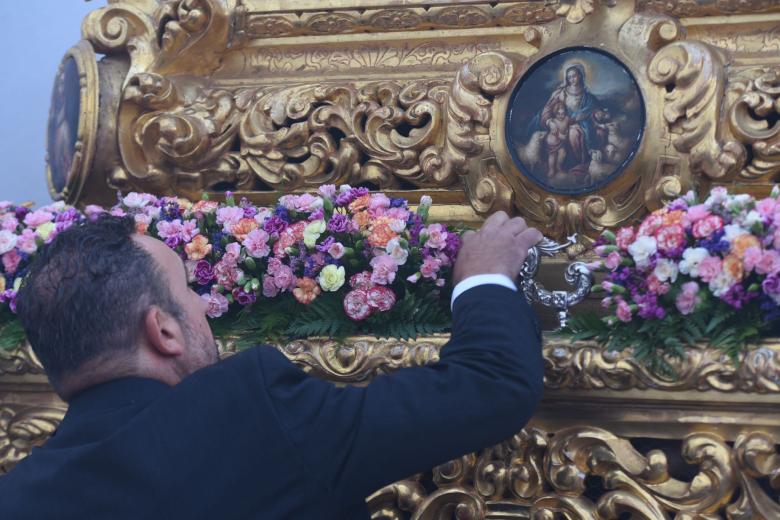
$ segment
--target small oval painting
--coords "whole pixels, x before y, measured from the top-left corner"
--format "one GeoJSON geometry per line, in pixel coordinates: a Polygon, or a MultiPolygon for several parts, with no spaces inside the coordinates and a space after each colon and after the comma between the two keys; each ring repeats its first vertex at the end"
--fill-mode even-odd
{"type": "Polygon", "coordinates": [[[640,144],[645,123],[645,111],[641,93],[633,77],[623,64],[610,54],[590,48],[570,48],[555,53],[539,61],[525,73],[512,94],[506,122],[507,143],[514,162],[522,173],[549,192],[574,195],[595,191],[619,175],[633,157],[640,144]]]}
{"type": "Polygon", "coordinates": [[[51,186],[58,193],[62,193],[68,185],[77,140],[80,112],[80,78],[76,60],[71,56],[64,63],[55,79],[48,123],[48,151],[51,186]]]}

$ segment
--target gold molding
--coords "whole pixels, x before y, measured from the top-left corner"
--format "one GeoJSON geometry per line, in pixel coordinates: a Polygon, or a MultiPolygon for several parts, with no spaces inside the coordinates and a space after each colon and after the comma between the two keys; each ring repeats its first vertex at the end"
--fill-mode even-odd
{"type": "MultiPolygon", "coordinates": [[[[90,177],[95,151],[98,127],[98,96],[99,92],[97,58],[91,45],[87,40],[82,40],[66,52],[59,65],[54,86],[55,90],[64,72],[65,65],[71,58],[75,62],[79,79],[79,109],[76,136],[71,166],[67,174],[65,187],[61,191],[57,191],[53,178],[51,155],[57,153],[51,140],[51,133],[47,131],[46,177],[50,195],[56,199],[62,199],[69,203],[75,202],[80,196],[85,184],[90,177]]],[[[56,115],[53,111],[56,106],[52,103],[49,116],[50,125],[56,115]]]]}

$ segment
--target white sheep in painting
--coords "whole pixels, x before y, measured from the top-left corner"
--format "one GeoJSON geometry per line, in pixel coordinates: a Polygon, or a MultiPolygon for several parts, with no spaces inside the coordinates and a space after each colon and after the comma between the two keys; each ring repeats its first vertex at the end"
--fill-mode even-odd
{"type": "Polygon", "coordinates": [[[535,131],[532,135],[527,144],[522,144],[517,147],[517,153],[523,165],[531,171],[536,171],[538,166],[542,164],[542,152],[544,139],[547,133],[544,131],[535,131]]]}

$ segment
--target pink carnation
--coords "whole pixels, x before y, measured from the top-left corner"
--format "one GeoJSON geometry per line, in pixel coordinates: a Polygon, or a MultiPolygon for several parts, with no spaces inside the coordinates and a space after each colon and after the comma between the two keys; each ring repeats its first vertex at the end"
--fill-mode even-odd
{"type": "Polygon", "coordinates": [[[444,249],[447,244],[447,232],[445,227],[440,224],[433,224],[427,227],[427,232],[428,238],[425,244],[428,247],[435,249],[444,249]]]}
{"type": "Polygon", "coordinates": [[[278,270],[274,276],[274,282],[277,288],[278,288],[282,291],[291,290],[295,287],[297,281],[292,269],[286,265],[282,265],[278,270]]]}
{"type": "Polygon", "coordinates": [[[659,295],[662,295],[668,293],[670,289],[670,284],[663,282],[654,274],[653,274],[648,277],[648,290],[652,293],[659,295]]]}
{"type": "Polygon", "coordinates": [[[3,231],[4,230],[15,232],[19,224],[18,220],[11,214],[5,214],[2,219],[2,224],[0,227],[3,231]]]}
{"type": "Polygon", "coordinates": [[[683,284],[681,293],[676,297],[675,304],[678,310],[684,315],[692,314],[699,302],[699,299],[697,294],[699,290],[699,285],[695,282],[688,282],[683,284]]]}
{"type": "Polygon", "coordinates": [[[673,224],[659,229],[656,234],[656,239],[659,251],[670,251],[681,248],[686,242],[685,232],[682,226],[678,224],[673,224]]]}
{"type": "Polygon", "coordinates": [[[2,262],[6,273],[11,274],[15,273],[21,261],[21,257],[18,253],[16,249],[11,249],[10,251],[2,255],[2,262]]]}
{"type": "Polygon", "coordinates": [[[624,322],[630,322],[632,319],[632,312],[630,307],[628,303],[623,300],[620,300],[617,305],[616,313],[618,318],[619,319],[624,322]]]}
{"type": "Polygon", "coordinates": [[[708,256],[702,260],[699,264],[698,270],[699,276],[703,281],[708,283],[714,279],[722,270],[722,262],[720,258],[713,256],[708,256]]]}
{"type": "Polygon", "coordinates": [[[336,259],[340,259],[344,254],[345,247],[339,242],[335,242],[328,247],[328,252],[332,257],[336,259]]]}
{"type": "Polygon", "coordinates": [[[699,204],[694,206],[689,207],[684,217],[686,225],[691,225],[710,216],[711,214],[707,205],[703,204],[699,204]]]}
{"type": "Polygon", "coordinates": [[[335,196],[336,192],[336,186],[333,184],[326,184],[319,187],[317,191],[320,196],[327,199],[331,199],[335,196]]]}
{"type": "Polygon", "coordinates": [[[243,276],[243,271],[242,271],[236,267],[235,263],[224,259],[216,264],[214,270],[216,278],[218,284],[222,285],[224,288],[229,290],[233,288],[236,284],[243,276]]]}
{"type": "Polygon", "coordinates": [[[267,274],[263,276],[262,293],[267,298],[272,298],[276,296],[280,292],[274,281],[274,276],[267,274]]]}
{"type": "Polygon", "coordinates": [[[394,259],[391,255],[383,254],[372,259],[370,263],[373,271],[371,277],[371,282],[381,285],[387,285],[392,284],[395,278],[398,266],[394,259]]]}
{"type": "Polygon", "coordinates": [[[780,255],[775,251],[770,250],[768,251],[764,251],[755,267],[756,274],[770,275],[776,273],[780,268],[780,255]]]}
{"type": "Polygon", "coordinates": [[[637,234],[640,236],[654,236],[656,232],[663,224],[663,218],[659,215],[655,214],[651,214],[643,221],[638,230],[637,234]]]}
{"type": "Polygon", "coordinates": [[[255,229],[249,233],[243,242],[243,245],[246,249],[249,255],[255,258],[264,258],[270,254],[270,248],[268,244],[269,237],[268,233],[261,229],[255,229]]]}
{"type": "Polygon", "coordinates": [[[373,217],[384,215],[384,210],[390,207],[390,199],[385,195],[381,193],[371,195],[368,204],[368,208],[373,217]]]}
{"type": "Polygon", "coordinates": [[[692,228],[692,234],[697,238],[703,238],[708,237],[723,228],[723,220],[720,216],[712,215],[695,223],[692,228]]]}
{"type": "Polygon", "coordinates": [[[36,228],[45,223],[50,222],[54,220],[54,215],[47,211],[42,210],[39,210],[28,213],[24,219],[24,224],[30,227],[36,228]]]}
{"type": "Polygon", "coordinates": [[[33,230],[29,229],[24,229],[21,234],[18,238],[16,245],[22,253],[30,254],[34,253],[38,248],[36,240],[36,234],[33,230]]]}
{"type": "Polygon", "coordinates": [[[624,227],[619,230],[616,234],[616,244],[621,250],[626,250],[629,246],[635,239],[635,233],[633,227],[624,227]]]}
{"type": "Polygon", "coordinates": [[[441,265],[440,261],[436,258],[432,257],[426,257],[424,261],[420,271],[423,277],[428,278],[434,279],[436,277],[441,265]]]}
{"type": "Polygon", "coordinates": [[[228,301],[224,295],[216,292],[204,294],[200,296],[207,302],[208,306],[207,315],[212,318],[217,318],[223,315],[228,309],[228,301]]]}
{"type": "Polygon", "coordinates": [[[369,303],[367,291],[360,289],[352,290],[345,296],[343,304],[345,312],[349,318],[355,321],[360,321],[370,316],[373,310],[369,303]]]}
{"type": "Polygon", "coordinates": [[[605,267],[611,271],[613,271],[619,267],[622,259],[621,255],[618,252],[614,251],[607,255],[607,257],[604,262],[605,267]]]}
{"type": "Polygon", "coordinates": [[[777,208],[777,203],[774,199],[770,197],[761,200],[756,203],[756,209],[762,216],[767,217],[771,217],[775,212],[777,208]]]}
{"type": "Polygon", "coordinates": [[[371,280],[371,273],[368,271],[362,271],[362,272],[354,274],[349,280],[350,287],[354,289],[363,289],[365,290],[370,288],[374,285],[371,280]]]}
{"type": "Polygon", "coordinates": [[[244,216],[244,209],[237,206],[226,206],[217,210],[216,215],[216,219],[217,223],[223,226],[223,231],[226,233],[231,233],[233,226],[239,222],[244,216]]]}
{"type": "Polygon", "coordinates": [[[277,258],[270,258],[268,262],[267,273],[272,276],[275,276],[280,270],[283,265],[281,261],[277,258]]]}
{"type": "Polygon", "coordinates": [[[157,232],[160,238],[164,239],[179,237],[182,229],[182,222],[178,219],[171,221],[161,221],[157,222],[156,226],[157,232]]]}

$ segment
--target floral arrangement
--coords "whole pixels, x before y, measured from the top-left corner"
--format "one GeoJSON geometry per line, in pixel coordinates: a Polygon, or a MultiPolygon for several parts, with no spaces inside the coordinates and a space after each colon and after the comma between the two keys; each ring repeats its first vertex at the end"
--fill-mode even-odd
{"type": "Polygon", "coordinates": [[[604,281],[593,290],[603,294],[602,307],[608,311],[607,317],[579,316],[573,320],[568,331],[577,339],[595,339],[613,350],[633,345],[635,357],[661,372],[674,372],[666,359],[682,356],[684,347],[702,341],[723,349],[736,362],[740,353],[777,322],[780,311],[780,190],[774,189],[770,197],[758,201],[746,194],[731,195],[723,188],[714,188],[704,203],[699,203],[692,192],[647,216],[638,226],[619,229],[616,233],[606,231],[594,247],[600,259],[590,267],[604,274],[604,281]]]}
{"type": "Polygon", "coordinates": [[[238,202],[228,192],[224,204],[205,199],[195,203],[181,199],[132,193],[122,196],[114,207],[87,206],[82,213],[59,202],[36,210],[0,202],[0,251],[3,275],[0,279],[0,335],[3,346],[14,347],[24,336],[15,318],[15,295],[36,251],[73,223],[83,219],[94,219],[103,213],[133,217],[138,231],[160,239],[181,256],[189,273],[191,287],[207,301],[215,334],[240,336],[246,344],[267,340],[322,335],[339,337],[360,333],[404,339],[448,329],[450,324],[449,299],[449,275],[460,246],[460,233],[441,224],[427,222],[431,199],[424,195],[414,212],[406,200],[347,186],[325,185],[313,194],[283,195],[274,207],[258,207],[243,199],[238,202]]]}

